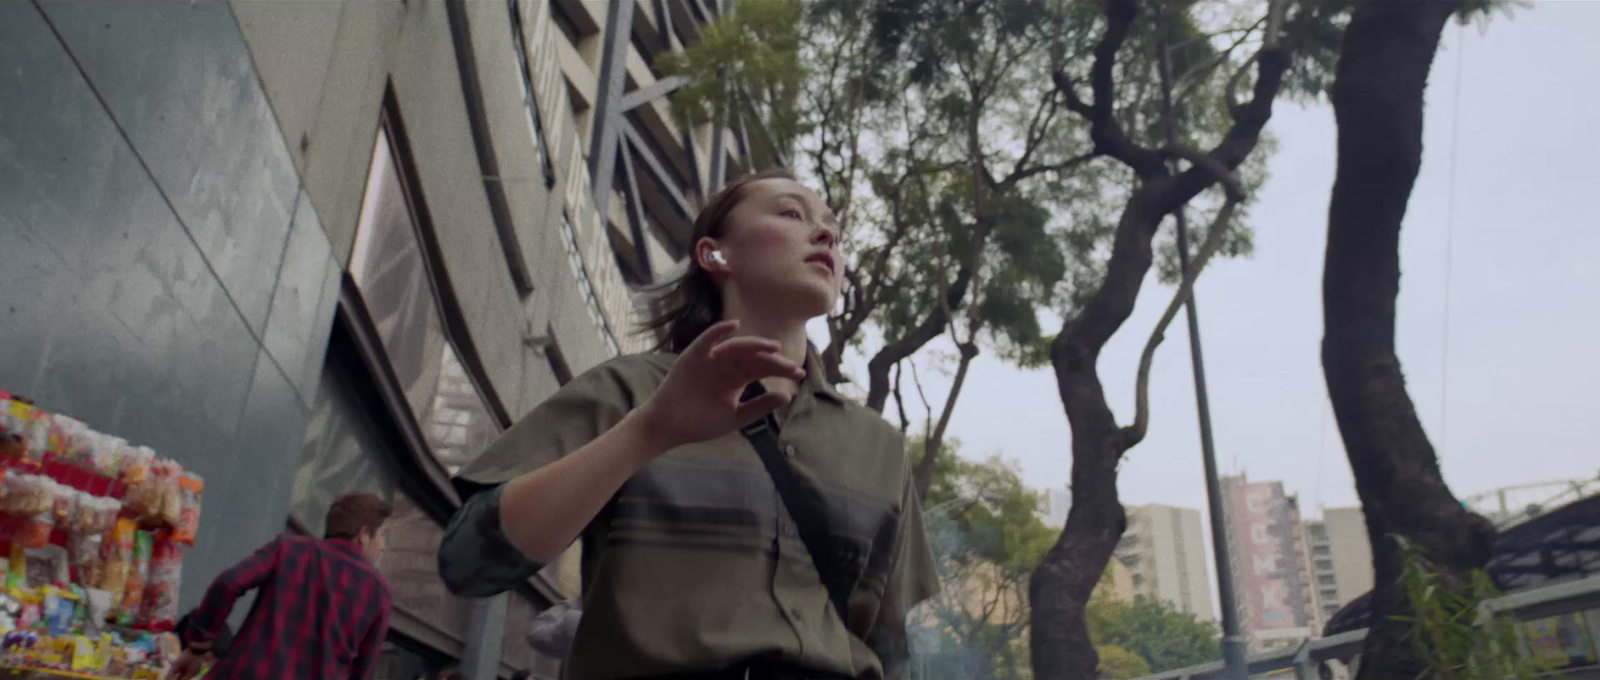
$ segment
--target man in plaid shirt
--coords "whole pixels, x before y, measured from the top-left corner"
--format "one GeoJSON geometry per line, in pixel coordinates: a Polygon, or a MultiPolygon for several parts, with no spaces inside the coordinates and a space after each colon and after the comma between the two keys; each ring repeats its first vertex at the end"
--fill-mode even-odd
{"type": "Polygon", "coordinates": [[[259,680],[289,678],[300,680],[365,680],[371,677],[388,628],[390,596],[386,581],[374,565],[384,549],[384,525],[393,512],[389,504],[373,494],[353,493],[339,497],[328,511],[324,539],[283,535],[219,576],[210,586],[200,606],[190,616],[184,652],[169,676],[174,680],[194,678],[235,603],[249,589],[259,591],[253,608],[229,648],[207,675],[208,680],[259,680]]]}

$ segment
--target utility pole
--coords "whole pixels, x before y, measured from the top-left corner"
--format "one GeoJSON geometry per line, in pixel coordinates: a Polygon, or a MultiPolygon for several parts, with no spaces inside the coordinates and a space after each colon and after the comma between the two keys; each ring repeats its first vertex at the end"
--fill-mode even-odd
{"type": "MultiPolygon", "coordinates": [[[[1214,447],[1195,296],[1191,286],[1191,293],[1185,304],[1206,486],[1219,594],[1223,635],[1222,644],[1225,677],[1231,680],[1247,680],[1246,646],[1240,630],[1227,536],[1223,501],[1214,447]]],[[[1175,214],[1180,270],[1186,278],[1190,268],[1185,210],[1181,208],[1175,214]]]]}
{"type": "MultiPolygon", "coordinates": [[[[1214,447],[1194,288],[1192,284],[1185,305],[1207,494],[1220,603],[1222,631],[1223,677],[1229,680],[1248,680],[1245,642],[1240,631],[1222,497],[1214,447]]],[[[1176,114],[1173,106],[1170,49],[1163,39],[1157,45],[1166,144],[1175,147],[1177,143],[1176,114]]],[[[1181,277],[1187,281],[1191,268],[1187,234],[1186,205],[1175,210],[1176,238],[1181,277]]],[[[1158,34],[1166,35],[1167,5],[1163,4],[1157,16],[1158,34]]],[[[1167,165],[1175,171],[1174,162],[1167,165]]]]}

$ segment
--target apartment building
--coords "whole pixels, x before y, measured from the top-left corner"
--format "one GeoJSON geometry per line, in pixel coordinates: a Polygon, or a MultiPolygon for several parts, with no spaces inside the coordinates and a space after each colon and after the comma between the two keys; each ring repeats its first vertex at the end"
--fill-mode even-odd
{"type": "Polygon", "coordinates": [[[1128,525],[1114,556],[1128,571],[1132,592],[1136,595],[1162,600],[1203,620],[1215,620],[1200,512],[1193,509],[1154,504],[1127,508],[1128,525]]]}
{"type": "Polygon", "coordinates": [[[1221,478],[1229,552],[1235,587],[1241,632],[1252,652],[1271,651],[1293,646],[1320,633],[1321,614],[1316,609],[1315,595],[1306,587],[1313,575],[1307,559],[1311,552],[1302,528],[1297,498],[1284,492],[1281,482],[1251,482],[1243,475],[1221,478]]]}
{"type": "Polygon", "coordinates": [[[727,127],[682,129],[668,116],[667,99],[680,82],[656,77],[655,58],[694,41],[724,0],[321,0],[313,2],[174,0],[136,3],[0,3],[0,100],[8,104],[0,126],[7,181],[0,183],[0,287],[8,301],[0,332],[0,387],[174,458],[207,480],[202,533],[186,556],[180,605],[193,607],[212,577],[282,531],[320,534],[322,513],[337,494],[362,489],[392,498],[400,513],[380,565],[396,591],[393,627],[377,677],[405,679],[455,667],[480,680],[531,668],[539,677],[558,678],[559,664],[534,654],[523,640],[534,612],[578,591],[572,555],[511,594],[480,602],[454,598],[439,584],[433,560],[442,525],[461,500],[449,477],[492,439],[574,376],[614,355],[650,344],[633,332],[638,287],[665,276],[686,250],[694,201],[739,168],[749,138],[736,111],[727,127]]]}
{"type": "Polygon", "coordinates": [[[1372,554],[1361,508],[1325,508],[1321,519],[1304,521],[1305,542],[1308,546],[1312,577],[1311,584],[1316,608],[1323,624],[1353,599],[1369,591],[1373,585],[1372,554]]]}
{"type": "Polygon", "coordinates": [[[1063,528],[1070,508],[1071,499],[1070,492],[1064,488],[1050,489],[1042,493],[1038,513],[1040,520],[1047,526],[1058,529],[1063,528]]]}

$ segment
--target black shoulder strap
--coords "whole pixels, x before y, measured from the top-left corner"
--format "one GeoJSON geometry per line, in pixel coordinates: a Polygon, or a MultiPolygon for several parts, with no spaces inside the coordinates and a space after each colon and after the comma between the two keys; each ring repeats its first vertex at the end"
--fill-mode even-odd
{"type": "MultiPolygon", "coordinates": [[[[843,555],[830,532],[823,498],[818,490],[791,467],[780,449],[776,420],[770,414],[740,430],[755,448],[775,486],[781,500],[795,522],[798,533],[811,556],[817,572],[841,621],[848,622],[848,598],[850,587],[842,561],[843,555]]],[[[746,401],[766,392],[759,383],[752,383],[742,397],[746,401]]]]}

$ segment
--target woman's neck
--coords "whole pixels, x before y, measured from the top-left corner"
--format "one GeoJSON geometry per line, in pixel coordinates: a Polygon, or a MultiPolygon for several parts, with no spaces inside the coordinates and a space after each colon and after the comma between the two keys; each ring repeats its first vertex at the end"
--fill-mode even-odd
{"type": "Polygon", "coordinates": [[[777,319],[754,313],[733,301],[729,300],[725,308],[724,319],[739,321],[738,335],[762,337],[779,342],[781,354],[786,358],[803,366],[807,358],[808,348],[808,337],[806,333],[805,322],[792,319],[777,319]]]}

